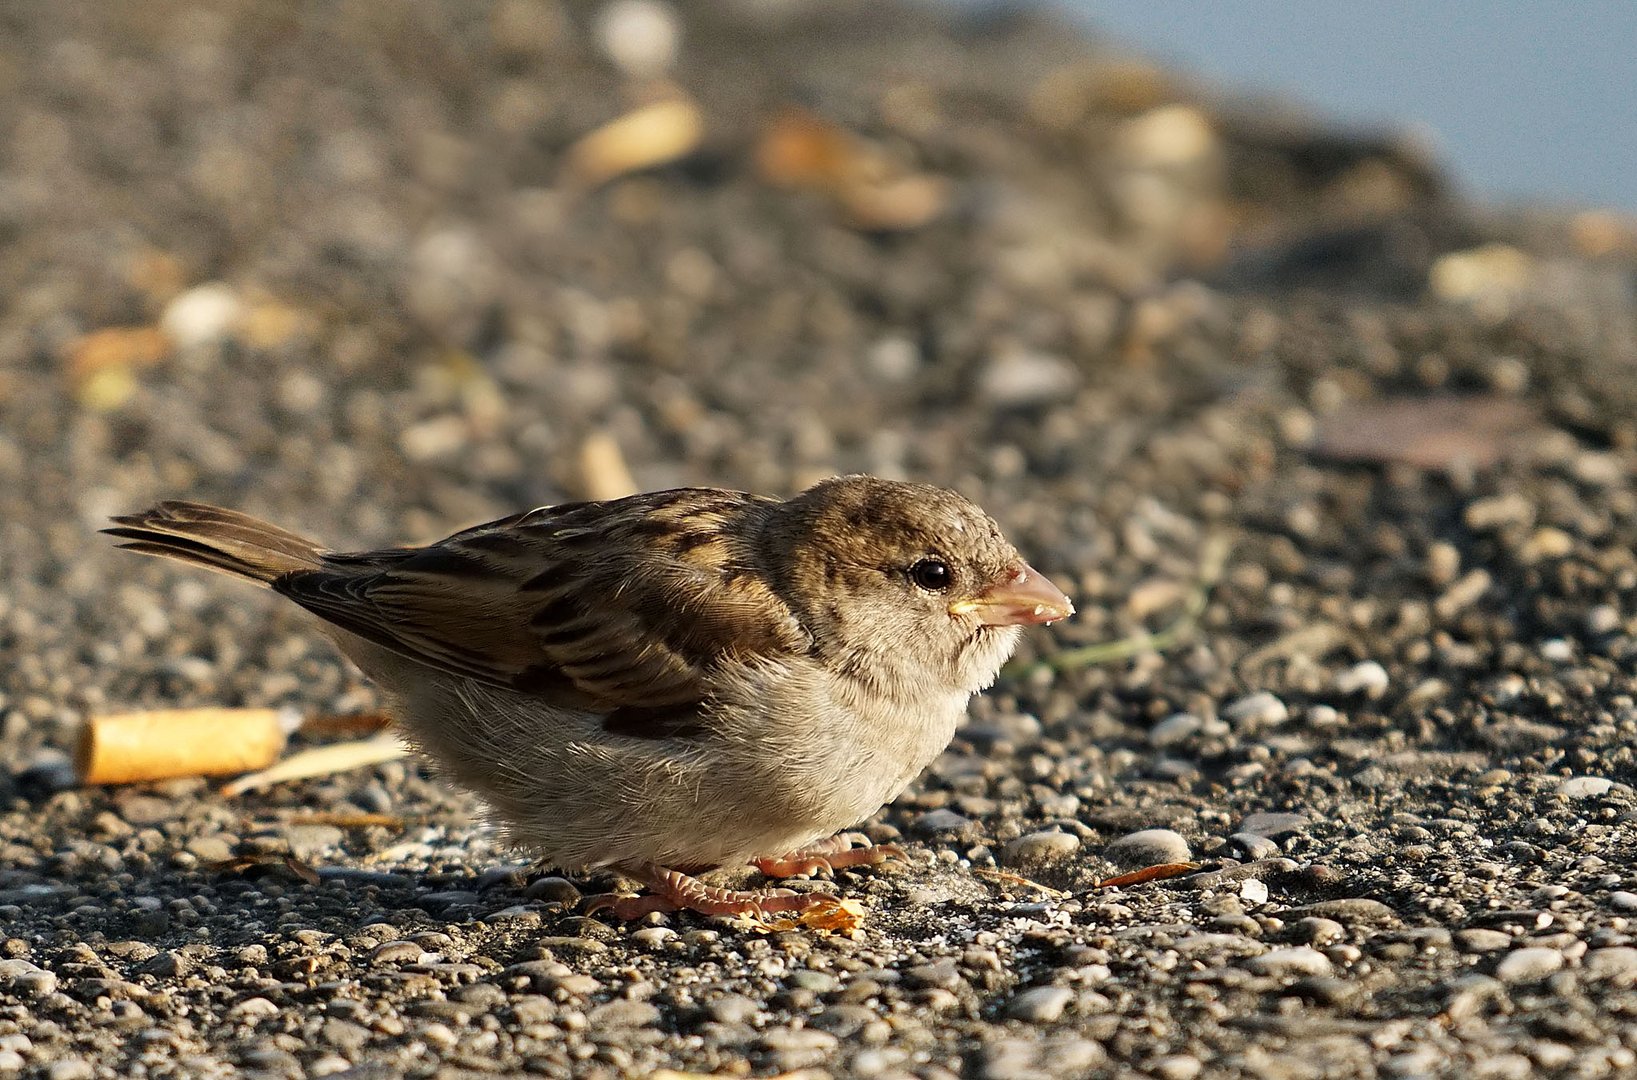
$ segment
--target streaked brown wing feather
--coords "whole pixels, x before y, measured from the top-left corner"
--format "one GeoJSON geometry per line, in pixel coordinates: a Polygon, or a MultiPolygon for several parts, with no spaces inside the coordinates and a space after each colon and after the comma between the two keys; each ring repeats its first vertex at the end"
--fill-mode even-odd
{"type": "Polygon", "coordinates": [[[787,608],[767,589],[729,525],[767,507],[767,499],[699,488],[631,497],[613,504],[574,504],[537,510],[464,531],[426,548],[329,556],[323,569],[286,575],[274,587],[321,617],[418,662],[480,681],[545,694],[630,718],[698,703],[705,696],[704,679],[710,667],[725,657],[773,654],[806,648],[803,634],[787,608]]]}

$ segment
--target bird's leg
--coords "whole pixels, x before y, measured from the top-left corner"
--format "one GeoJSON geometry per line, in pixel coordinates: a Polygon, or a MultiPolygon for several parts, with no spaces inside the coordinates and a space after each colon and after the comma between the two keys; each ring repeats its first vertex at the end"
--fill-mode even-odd
{"type": "Polygon", "coordinates": [[[588,914],[607,909],[618,918],[627,920],[639,918],[651,912],[693,911],[707,915],[743,916],[805,911],[811,908],[838,903],[836,897],[821,893],[798,893],[785,889],[732,890],[708,885],[689,875],[649,864],[619,868],[620,872],[643,883],[649,890],[648,895],[626,896],[607,894],[587,898],[586,909],[588,914]]]}
{"type": "Polygon", "coordinates": [[[753,865],[767,877],[788,877],[864,865],[877,865],[891,858],[904,858],[904,851],[895,844],[874,845],[863,833],[851,832],[840,834],[797,851],[780,856],[754,860],[753,865]]]}

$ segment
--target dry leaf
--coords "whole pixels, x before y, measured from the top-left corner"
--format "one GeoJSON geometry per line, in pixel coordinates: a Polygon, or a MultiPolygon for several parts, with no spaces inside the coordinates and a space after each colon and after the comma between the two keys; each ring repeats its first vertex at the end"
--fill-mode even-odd
{"type": "Polygon", "coordinates": [[[83,336],[67,348],[65,357],[69,378],[73,384],[75,397],[85,407],[104,411],[120,407],[136,389],[135,372],[156,365],[170,352],[171,344],[167,336],[156,327],[105,328],[83,336]]]}
{"type": "Polygon", "coordinates": [[[1181,876],[1197,871],[1201,864],[1193,862],[1181,862],[1156,865],[1106,879],[1097,883],[1096,888],[1105,888],[1126,886],[1164,880],[1181,876]]]}
{"type": "Polygon", "coordinates": [[[979,867],[971,869],[974,875],[1006,884],[1033,890],[1055,898],[1067,898],[1070,894],[1009,872],[979,867]]]}
{"type": "Polygon", "coordinates": [[[891,160],[880,147],[805,109],[789,108],[779,113],[764,131],[755,155],[762,178],[777,186],[818,191],[829,196],[853,225],[867,230],[898,231],[921,227],[941,214],[948,203],[949,187],[943,178],[911,172],[891,160]]]}
{"type": "Polygon", "coordinates": [[[339,828],[362,828],[379,827],[400,830],[408,826],[404,816],[394,814],[362,812],[315,812],[295,815],[288,819],[288,823],[294,825],[327,825],[339,828]]]}
{"type": "Polygon", "coordinates": [[[219,873],[228,873],[244,875],[253,870],[264,869],[282,870],[301,882],[315,886],[321,882],[319,874],[309,865],[289,855],[270,854],[240,856],[218,862],[206,864],[207,868],[219,873]]]}
{"type": "Polygon", "coordinates": [[[261,771],[244,776],[221,788],[221,795],[230,797],[289,781],[330,775],[402,758],[408,751],[393,733],[387,732],[373,738],[318,747],[295,754],[261,771]]]}
{"type": "Polygon", "coordinates": [[[655,167],[678,160],[698,147],[704,132],[703,116],[697,106],[687,99],[677,98],[640,107],[608,123],[583,137],[570,148],[567,155],[567,169],[583,185],[594,187],[622,175],[655,167]]]}
{"type": "Polygon", "coordinates": [[[1539,432],[1536,414],[1526,405],[1514,399],[1494,396],[1403,398],[1361,404],[1323,420],[1312,452],[1320,458],[1344,462],[1399,463],[1442,472],[1458,465],[1481,468],[1495,463],[1512,441],[1539,432]]]}
{"type": "Polygon", "coordinates": [[[867,914],[867,908],[859,901],[849,898],[837,900],[834,904],[818,906],[796,914],[780,914],[759,916],[747,916],[735,921],[744,928],[767,932],[781,932],[798,929],[807,929],[838,933],[851,933],[861,926],[867,914]]]}

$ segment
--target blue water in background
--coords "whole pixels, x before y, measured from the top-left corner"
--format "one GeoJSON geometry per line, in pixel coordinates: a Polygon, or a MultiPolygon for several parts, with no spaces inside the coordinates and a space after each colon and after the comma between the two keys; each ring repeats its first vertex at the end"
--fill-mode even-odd
{"type": "Polygon", "coordinates": [[[1260,0],[1049,0],[1139,52],[1223,85],[1293,97],[1323,115],[1368,126],[1417,126],[1427,131],[1460,188],[1485,201],[1601,206],[1637,212],[1637,4],[1628,0],[1576,0],[1572,3],[1531,3],[1526,0],[1377,0],[1361,3],[1260,0]]]}

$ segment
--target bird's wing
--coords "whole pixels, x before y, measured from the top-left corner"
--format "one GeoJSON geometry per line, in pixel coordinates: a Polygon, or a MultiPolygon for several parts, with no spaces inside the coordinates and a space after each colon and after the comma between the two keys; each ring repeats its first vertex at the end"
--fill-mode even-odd
{"type": "Polygon", "coordinates": [[[807,648],[804,631],[745,556],[745,542],[733,527],[766,508],[769,500],[734,492],[681,488],[607,503],[580,503],[545,508],[469,529],[429,547],[325,556],[322,569],[287,574],[273,587],[316,615],[428,667],[611,714],[633,733],[677,723],[705,698],[708,671],[726,659],[777,655],[807,648]]]}

